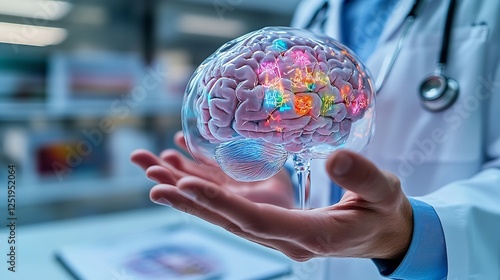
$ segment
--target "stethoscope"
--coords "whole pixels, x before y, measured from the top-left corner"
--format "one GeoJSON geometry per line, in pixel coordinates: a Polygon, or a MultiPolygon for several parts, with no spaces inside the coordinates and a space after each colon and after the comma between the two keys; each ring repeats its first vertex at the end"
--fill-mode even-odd
{"type": "MultiPolygon", "coordinates": [[[[436,112],[444,110],[450,107],[456,101],[459,94],[459,85],[457,81],[446,76],[444,72],[447,64],[452,25],[455,12],[456,0],[450,0],[446,18],[439,59],[434,73],[429,75],[421,82],[418,95],[422,105],[426,109],[430,111],[436,112]]],[[[408,34],[413,25],[422,5],[425,0],[416,0],[412,8],[406,17],[403,24],[403,28],[395,49],[391,56],[387,55],[384,59],[378,76],[375,82],[375,87],[377,94],[381,90],[385,83],[403,46],[407,40],[408,34]]],[[[322,6],[316,11],[305,28],[310,29],[314,26],[319,25],[320,30],[324,32],[324,28],[327,18],[327,13],[330,1],[326,0],[322,6]]]]}

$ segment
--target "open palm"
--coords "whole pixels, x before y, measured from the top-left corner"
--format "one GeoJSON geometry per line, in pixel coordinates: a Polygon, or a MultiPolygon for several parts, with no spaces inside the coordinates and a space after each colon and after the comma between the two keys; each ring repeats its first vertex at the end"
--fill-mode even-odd
{"type": "MultiPolygon", "coordinates": [[[[182,178],[192,176],[209,181],[222,188],[230,190],[230,191],[254,202],[273,204],[279,206],[289,208],[293,207],[293,190],[291,181],[288,174],[285,170],[281,170],[277,175],[265,181],[246,183],[237,181],[229,177],[218,167],[201,165],[187,158],[178,151],[173,149],[167,149],[157,156],[146,150],[138,150],[132,153],[131,158],[132,161],[146,171],[147,177],[155,181],[159,184],[171,184],[178,181],[182,178]]],[[[183,134],[179,132],[174,136],[175,143],[181,148],[187,152],[187,148],[184,139],[183,134]]],[[[155,196],[153,188],[151,196],[155,196]]]]}

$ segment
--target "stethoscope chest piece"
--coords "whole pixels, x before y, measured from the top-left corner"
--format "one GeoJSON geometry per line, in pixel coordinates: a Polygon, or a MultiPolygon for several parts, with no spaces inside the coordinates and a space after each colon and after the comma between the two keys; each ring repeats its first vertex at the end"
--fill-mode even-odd
{"type": "Polygon", "coordinates": [[[435,112],[444,110],[448,108],[456,101],[459,94],[459,85],[457,81],[448,77],[443,73],[447,65],[450,39],[455,7],[456,5],[456,0],[450,0],[446,19],[439,61],[435,72],[425,78],[420,87],[419,94],[423,107],[431,111],[435,112]]]}
{"type": "Polygon", "coordinates": [[[436,73],[428,76],[424,80],[421,84],[419,92],[419,96],[421,101],[422,106],[428,110],[436,112],[444,110],[450,107],[456,100],[459,94],[459,85],[457,81],[451,78],[448,78],[441,74],[436,73]]]}

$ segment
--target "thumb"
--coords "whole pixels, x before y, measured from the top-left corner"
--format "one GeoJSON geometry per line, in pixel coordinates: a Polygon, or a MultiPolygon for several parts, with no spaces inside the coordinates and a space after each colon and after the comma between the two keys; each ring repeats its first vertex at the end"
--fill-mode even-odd
{"type": "Polygon", "coordinates": [[[186,141],[185,139],[182,131],[179,131],[175,133],[174,138],[174,143],[179,147],[185,151],[185,152],[190,153],[187,146],[186,141]]]}
{"type": "Polygon", "coordinates": [[[326,163],[327,172],[333,181],[342,187],[357,194],[363,199],[369,202],[376,203],[384,201],[386,199],[392,199],[394,194],[400,191],[400,183],[398,178],[393,174],[381,171],[376,165],[364,157],[356,153],[345,150],[340,150],[332,154],[328,159],[326,163]]]}

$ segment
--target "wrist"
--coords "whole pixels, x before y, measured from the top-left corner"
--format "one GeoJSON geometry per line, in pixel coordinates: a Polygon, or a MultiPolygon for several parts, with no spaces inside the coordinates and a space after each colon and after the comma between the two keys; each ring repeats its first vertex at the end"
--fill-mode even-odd
{"type": "Polygon", "coordinates": [[[379,259],[372,259],[378,268],[381,275],[393,279],[442,279],[446,277],[447,271],[447,266],[446,245],[442,228],[439,218],[432,206],[412,198],[408,198],[412,208],[413,218],[413,226],[411,243],[402,261],[379,259]]]}
{"type": "Polygon", "coordinates": [[[390,219],[387,223],[394,225],[384,232],[383,232],[378,240],[378,248],[380,248],[381,255],[376,258],[387,260],[387,264],[391,264],[395,268],[399,265],[405,256],[410,246],[413,232],[413,213],[411,204],[407,197],[401,192],[401,196],[399,199],[399,204],[393,212],[390,219]]]}

